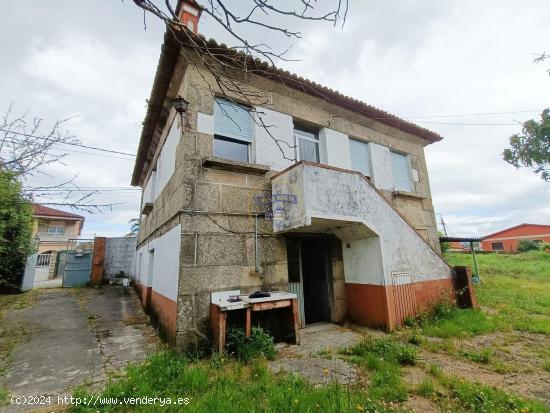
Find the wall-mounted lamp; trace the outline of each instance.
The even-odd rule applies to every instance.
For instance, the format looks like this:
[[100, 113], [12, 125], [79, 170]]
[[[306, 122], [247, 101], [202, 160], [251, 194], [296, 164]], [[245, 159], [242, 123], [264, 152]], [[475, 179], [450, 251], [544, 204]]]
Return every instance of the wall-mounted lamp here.
[[180, 115], [181, 119], [182, 130], [183, 130], [186, 123], [186, 113], [187, 115], [188, 102], [182, 97], [178, 95], [174, 100], [173, 98], [172, 104], [177, 113]]

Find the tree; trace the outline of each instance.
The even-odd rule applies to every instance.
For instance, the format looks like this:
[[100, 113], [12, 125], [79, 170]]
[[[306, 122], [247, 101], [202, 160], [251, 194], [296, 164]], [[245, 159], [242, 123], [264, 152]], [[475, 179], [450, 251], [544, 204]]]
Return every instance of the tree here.
[[24, 198], [22, 194], [22, 186], [13, 172], [2, 170], [0, 168], [0, 290], [15, 289], [19, 287], [21, 278], [25, 265], [26, 258], [31, 249], [32, 223], [32, 210], [30, 205]]
[[522, 167], [530, 167], [535, 168], [534, 173], [539, 174], [543, 180], [550, 182], [550, 109], [546, 109], [542, 112], [540, 121], [532, 120], [526, 121], [523, 125], [523, 134], [515, 134], [509, 138], [510, 148], [505, 149], [503, 153], [503, 159], [517, 168]]
[[140, 222], [139, 218], [132, 218], [134, 219], [130, 219], [128, 223], [131, 224], [130, 228], [130, 232], [125, 236], [130, 237], [137, 236], [139, 232], [140, 228]]

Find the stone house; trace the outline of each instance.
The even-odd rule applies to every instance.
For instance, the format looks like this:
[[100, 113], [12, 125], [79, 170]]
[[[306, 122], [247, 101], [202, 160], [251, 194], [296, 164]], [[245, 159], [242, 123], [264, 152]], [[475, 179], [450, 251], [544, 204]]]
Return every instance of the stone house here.
[[[208, 65], [208, 53], [234, 58], [236, 52], [196, 34], [199, 14], [186, 1], [179, 5], [182, 20], [192, 30], [184, 36], [166, 32], [144, 123], [131, 185], [143, 187], [140, 229], [137, 247], [135, 284], [145, 307], [154, 315], [169, 341], [183, 348], [198, 339], [208, 338], [211, 293], [221, 291], [283, 290], [298, 293], [301, 324], [323, 321], [339, 323], [348, 320], [365, 325], [393, 329], [408, 315], [453, 292], [453, 271], [441, 257], [423, 147], [443, 139], [439, 135], [390, 114], [289, 73], [249, 59], [255, 71], [229, 71], [227, 76], [253, 91], [252, 103], [219, 88]], [[181, 117], [172, 102], [180, 95], [189, 104]], [[188, 38], [202, 45], [198, 48], [187, 45]]]

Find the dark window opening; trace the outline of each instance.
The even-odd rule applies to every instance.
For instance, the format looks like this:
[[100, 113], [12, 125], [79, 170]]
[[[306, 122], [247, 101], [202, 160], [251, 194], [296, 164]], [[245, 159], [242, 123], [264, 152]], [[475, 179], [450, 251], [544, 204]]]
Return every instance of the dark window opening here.
[[249, 161], [249, 143], [216, 135], [214, 137], [214, 143], [213, 152], [214, 156], [222, 158], [236, 161], [247, 162]]
[[495, 243], [491, 243], [491, 247], [493, 251], [504, 251], [504, 247], [503, 242], [493, 242]]

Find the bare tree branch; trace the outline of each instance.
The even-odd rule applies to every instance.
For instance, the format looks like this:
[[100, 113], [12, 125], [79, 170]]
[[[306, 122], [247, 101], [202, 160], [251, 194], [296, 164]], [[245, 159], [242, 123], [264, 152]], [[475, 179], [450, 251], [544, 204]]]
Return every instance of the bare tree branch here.
[[[87, 191], [83, 195], [75, 181], [76, 175], [65, 181], [49, 186], [41, 186], [28, 189], [25, 185], [31, 178], [37, 175], [48, 175], [43, 168], [56, 163], [64, 164], [63, 160], [68, 154], [58, 150], [65, 145], [80, 145], [79, 139], [64, 129], [64, 124], [73, 118], [57, 119], [52, 126], [44, 132], [44, 120], [38, 117], [29, 118], [28, 111], [18, 115], [14, 113], [14, 104], [12, 103], [0, 117], [0, 169], [14, 173], [23, 184], [23, 193], [27, 202], [38, 202], [45, 205], [58, 205], [85, 212], [100, 212], [105, 208], [112, 208], [113, 204], [100, 204], [94, 203], [92, 197], [98, 193], [94, 191]], [[52, 189], [56, 190], [55, 198], [52, 198]]]
[[[265, 114], [258, 107], [269, 103], [266, 91], [257, 86], [251, 86], [248, 82], [235, 80], [234, 72], [243, 72], [246, 80], [248, 74], [273, 77], [296, 84], [297, 80], [286, 75], [281, 71], [275, 71], [276, 61], [292, 61], [286, 56], [291, 46], [281, 51], [274, 51], [272, 47], [265, 43], [253, 43], [237, 31], [240, 26], [251, 25], [268, 32], [277, 33], [288, 38], [301, 38], [300, 32], [291, 30], [281, 25], [275, 25], [262, 20], [261, 17], [269, 18], [273, 21], [282, 21], [276, 17], [325, 22], [340, 23], [344, 26], [348, 11], [348, 0], [333, 0], [333, 6], [327, 11], [315, 14], [318, 5], [315, 0], [300, 0], [295, 10], [282, 9], [276, 2], [271, 3], [266, 0], [250, 0], [238, 4], [247, 11], [241, 16], [236, 10], [237, 3], [225, 0], [206, 0], [201, 11], [211, 17], [236, 43], [228, 47], [224, 45], [214, 45], [202, 37], [193, 33], [181, 23], [170, 0], [164, 0], [164, 7], [158, 6], [154, 0], [133, 0], [135, 4], [163, 21], [178, 43], [182, 46], [181, 50], [190, 65], [199, 66], [207, 71], [207, 76], [200, 69], [198, 72], [210, 89], [212, 96], [220, 96], [231, 102], [245, 105], [250, 108], [249, 114], [256, 125], [265, 129], [270, 138], [274, 141], [282, 155], [287, 160], [296, 161], [295, 146], [276, 138], [271, 130], [273, 126], [264, 121]], [[304, 81], [298, 83], [302, 90], [313, 91], [311, 85]], [[292, 157], [288, 156], [288, 149], [292, 149]], [[323, 96], [319, 91], [315, 90], [316, 95]]]

